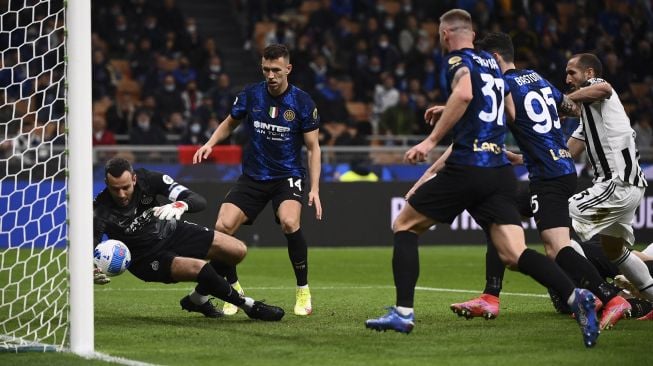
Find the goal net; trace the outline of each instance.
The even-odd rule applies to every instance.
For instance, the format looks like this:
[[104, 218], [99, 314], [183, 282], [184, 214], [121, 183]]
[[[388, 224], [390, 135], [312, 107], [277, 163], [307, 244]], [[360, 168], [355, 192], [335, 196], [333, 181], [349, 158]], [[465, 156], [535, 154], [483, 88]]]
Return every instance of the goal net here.
[[67, 171], [66, 104], [65, 9], [63, 0], [0, 0], [0, 275], [0, 351], [61, 350], [69, 346], [69, 296], [67, 202]]

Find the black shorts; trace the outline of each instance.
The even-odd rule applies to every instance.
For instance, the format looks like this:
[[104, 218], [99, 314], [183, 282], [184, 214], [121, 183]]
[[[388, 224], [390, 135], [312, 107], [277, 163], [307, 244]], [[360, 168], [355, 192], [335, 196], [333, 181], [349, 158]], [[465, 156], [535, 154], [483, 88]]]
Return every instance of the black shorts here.
[[576, 174], [574, 173], [547, 180], [535, 181], [530, 182], [530, 203], [531, 207], [538, 231], [560, 227], [570, 227], [571, 221], [569, 214], [569, 198], [575, 193], [577, 178]]
[[422, 214], [441, 223], [451, 224], [456, 217], [466, 209], [479, 225], [486, 227], [491, 223], [521, 225], [521, 220], [516, 205], [516, 179], [511, 165], [493, 168], [486, 168], [447, 164], [444, 169], [433, 178], [423, 183], [409, 199], [410, 205]]
[[276, 215], [279, 207], [283, 201], [292, 200], [303, 202], [304, 184], [303, 179], [296, 177], [291, 177], [279, 179], [263, 181], [257, 181], [244, 174], [239, 177], [235, 186], [227, 193], [224, 202], [232, 203], [243, 211], [248, 220], [244, 224], [249, 225], [253, 223], [258, 215], [265, 207], [270, 200], [272, 203], [274, 216], [277, 223], [280, 221]]
[[129, 270], [133, 275], [142, 280], [148, 282], [175, 283], [171, 275], [171, 265], [174, 257], [186, 257], [200, 259], [206, 259], [214, 237], [214, 231], [199, 225], [185, 221], [178, 221], [176, 230], [170, 237], [165, 239], [165, 243], [161, 249], [152, 254], [144, 256], [137, 261], [131, 263]]

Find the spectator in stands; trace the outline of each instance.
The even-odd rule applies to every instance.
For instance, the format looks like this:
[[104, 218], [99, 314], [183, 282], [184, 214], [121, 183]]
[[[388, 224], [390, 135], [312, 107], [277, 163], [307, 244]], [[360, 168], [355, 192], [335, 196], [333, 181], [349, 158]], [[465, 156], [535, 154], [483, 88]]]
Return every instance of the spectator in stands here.
[[174, 76], [169, 74], [164, 77], [163, 86], [156, 91], [156, 103], [164, 119], [170, 114], [174, 112], [184, 112], [184, 106], [181, 94], [178, 90]]
[[132, 130], [130, 134], [129, 145], [164, 145], [168, 143], [167, 138], [163, 130], [157, 125], [152, 123], [150, 114], [144, 110], [139, 110], [136, 115], [136, 121], [137, 123]]
[[293, 30], [288, 25], [286, 21], [281, 20], [276, 22], [275, 26], [270, 29], [264, 36], [264, 42], [265, 46], [272, 44], [277, 44], [294, 45], [295, 43], [296, 36]]
[[544, 34], [540, 39], [540, 46], [536, 53], [537, 55], [538, 65], [537, 70], [545, 79], [549, 80], [559, 89], [564, 90], [564, 79], [566, 64], [566, 58], [558, 48], [554, 46], [552, 38], [550, 34]]
[[221, 120], [225, 118], [230, 112], [236, 96], [232, 89], [229, 74], [222, 73], [224, 74], [219, 75], [216, 86], [208, 92], [212, 100], [217, 117]]
[[115, 145], [116, 141], [113, 132], [107, 129], [107, 122], [104, 116], [98, 114], [94, 114], [92, 122], [92, 146], [105, 145]]
[[398, 43], [400, 52], [405, 56], [411, 53], [417, 42], [417, 40], [420, 34], [419, 24], [416, 15], [408, 15], [406, 27], [400, 31]]
[[164, 126], [165, 128], [164, 132], [168, 134], [181, 135], [186, 132], [187, 128], [187, 122], [182, 114], [183, 113], [175, 112], [170, 114]]
[[103, 51], [99, 50], [95, 50], [93, 53], [92, 70], [92, 81], [93, 79], [92, 88], [93, 100], [97, 100], [106, 97], [114, 97], [116, 82], [112, 68], [110, 67]]
[[133, 95], [128, 92], [123, 92], [118, 95], [117, 101], [108, 108], [106, 115], [106, 125], [109, 130], [116, 134], [128, 134], [134, 124], [136, 110], [137, 108]]
[[611, 51], [604, 56], [603, 63], [603, 74], [602, 78], [609, 80], [611, 85], [620, 97], [623, 103], [631, 100], [632, 96], [630, 90], [631, 75], [629, 70], [625, 70], [621, 67], [619, 58], [616, 53]]
[[196, 120], [204, 125], [208, 122], [209, 118], [216, 117], [220, 118], [218, 112], [215, 108], [213, 100], [211, 96], [207, 93], [208, 94], [204, 94], [200, 104], [195, 111], [195, 112], [191, 118], [192, 120]]
[[381, 33], [379, 37], [373, 52], [377, 54], [380, 59], [382, 69], [389, 71], [393, 69], [396, 66], [400, 59], [400, 53], [394, 45], [390, 43], [390, 36], [386, 33]]
[[652, 118], [650, 114], [643, 114], [645, 115], [640, 115], [633, 127], [636, 133], [635, 140], [636, 146], [639, 152], [646, 155], [646, 156], [650, 156], [651, 150], [653, 147], [653, 128], [651, 124], [651, 118]]
[[150, 117], [151, 123], [156, 125], [163, 128], [164, 122], [163, 117], [158, 106], [156, 98], [152, 95], [146, 95], [143, 100], [140, 109], [146, 111]]
[[309, 63], [309, 67], [312, 73], [312, 85], [314, 88], [318, 88], [327, 81], [327, 74], [329, 70], [326, 58], [323, 54], [319, 54]]
[[379, 133], [387, 136], [406, 135], [415, 134], [417, 127], [417, 117], [414, 110], [410, 108], [408, 93], [402, 92], [399, 97], [399, 100], [397, 104], [386, 109], [381, 115], [379, 127]]
[[176, 0], [164, 0], [163, 5], [160, 9], [157, 15], [159, 22], [164, 30], [172, 32], [176, 34], [180, 34], [183, 30], [184, 26], [184, 19], [181, 11], [176, 4]]
[[179, 58], [182, 54], [182, 47], [179, 42], [178, 35], [174, 32], [170, 31], [165, 34], [164, 45], [160, 52], [161, 55], [171, 60], [175, 60]]
[[121, 14], [119, 14], [115, 17], [115, 21], [113, 27], [109, 33], [108, 31], [108, 42], [110, 46], [112, 56], [118, 56], [124, 53], [126, 46], [129, 41], [133, 40], [134, 33], [132, 29], [130, 29], [129, 24], [125, 16]]
[[529, 28], [528, 19], [523, 14], [517, 18], [516, 29], [512, 30], [510, 33], [514, 46], [515, 52], [517, 58], [524, 58], [524, 55], [537, 49], [538, 45], [538, 38], [536, 33]]
[[181, 139], [181, 144], [188, 145], [203, 145], [208, 139], [204, 133], [204, 124], [197, 118], [192, 120], [192, 121], [188, 126]]
[[143, 26], [138, 35], [140, 36], [141, 42], [146, 39], [149, 43], [150, 47], [154, 50], [158, 50], [162, 49], [164, 43], [163, 32], [161, 28], [158, 24], [158, 19], [154, 14], [150, 14], [145, 17], [143, 22]]
[[651, 65], [653, 65], [653, 53], [651, 49], [651, 45], [650, 41], [646, 39], [643, 39], [638, 42], [637, 49], [632, 59], [626, 64], [628, 68], [633, 74], [633, 79], [637, 81], [643, 81], [647, 76], [650, 77], [651, 75]]
[[185, 90], [181, 94], [181, 98], [183, 102], [184, 108], [183, 114], [185, 118], [190, 118], [194, 114], [201, 103], [203, 97], [203, 93], [197, 89], [197, 83], [193, 80], [186, 85]]
[[378, 123], [381, 115], [389, 108], [396, 105], [399, 101], [399, 91], [396, 89], [394, 77], [388, 72], [381, 73], [381, 83], [376, 85], [374, 91], [374, 101], [372, 109], [373, 115], [373, 121], [372, 119], [373, 126], [378, 127]]
[[197, 80], [197, 71], [191, 66], [188, 57], [182, 56], [179, 60], [178, 67], [171, 72], [175, 80], [176, 84], [180, 89], [184, 89], [189, 82]]
[[375, 88], [381, 81], [380, 75], [382, 71], [381, 60], [377, 55], [372, 55], [369, 60], [368, 66], [358, 71], [354, 76], [355, 86], [354, 84], [355, 98], [356, 100], [368, 103], [374, 100], [374, 92]]
[[204, 70], [202, 70], [200, 77], [200, 88], [204, 91], [208, 91], [217, 85], [218, 80], [221, 75], [224, 75], [224, 71], [222, 67], [222, 61], [219, 55], [214, 55], [210, 57], [210, 58]]
[[[203, 65], [199, 56], [203, 51], [202, 49], [204, 45], [204, 39], [199, 32], [195, 18], [191, 17], [187, 17], [185, 20], [185, 26], [184, 30], [180, 35], [179, 39], [182, 50], [184, 54], [189, 56], [191, 65], [194, 68], [201, 68]], [[198, 63], [193, 63], [194, 61]]]
[[132, 56], [128, 59], [133, 78], [141, 85], [144, 90], [152, 90], [157, 86], [158, 80], [158, 73], [156, 67], [156, 58], [151, 46], [151, 42], [148, 38], [143, 38], [138, 41], [138, 45], [137, 49]]
[[324, 123], [346, 123], [349, 119], [344, 99], [339, 89], [337, 78], [331, 74], [328, 78], [326, 83], [317, 86], [316, 95], [315, 99], [317, 107], [320, 112], [321, 121]]

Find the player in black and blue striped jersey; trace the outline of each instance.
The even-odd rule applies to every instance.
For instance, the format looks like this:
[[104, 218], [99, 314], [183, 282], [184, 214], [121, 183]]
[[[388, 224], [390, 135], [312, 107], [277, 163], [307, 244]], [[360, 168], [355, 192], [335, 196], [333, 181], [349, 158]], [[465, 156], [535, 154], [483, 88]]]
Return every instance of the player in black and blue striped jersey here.
[[[517, 69], [514, 63], [514, 50], [510, 36], [500, 32], [492, 32], [477, 44], [479, 48], [492, 54], [498, 63], [510, 88], [515, 107], [515, 120], [509, 126], [521, 151], [522, 155], [510, 154], [515, 162], [523, 161], [529, 172], [530, 203], [533, 215], [548, 256], [558, 264], [579, 286], [586, 287], [596, 295], [604, 305], [600, 324], [602, 328], [611, 327], [630, 313], [631, 306], [623, 297], [618, 296], [619, 290], [607, 283], [597, 270], [587, 259], [572, 248], [570, 236], [569, 198], [576, 192], [577, 175], [573, 158], [567, 147], [557, 106], [567, 114], [577, 114], [576, 105], [536, 72], [528, 69]], [[498, 315], [500, 285], [504, 269], [491, 243], [486, 258], [486, 289], [480, 297], [466, 302], [451, 305], [451, 309], [459, 315], [467, 317], [481, 316], [492, 319]]]
[[[319, 194], [319, 183], [321, 168], [321, 157], [318, 139], [319, 115], [314, 102], [308, 94], [288, 82], [288, 75], [292, 69], [288, 50], [284, 45], [274, 44], [264, 48], [261, 64], [264, 81], [247, 87], [237, 95], [230, 114], [219, 126], [206, 144], [195, 153], [193, 162], [198, 163], [208, 158], [214, 145], [226, 139], [240, 123], [250, 139], [244, 150], [241, 175], [235, 187], [229, 191], [220, 209], [215, 227], [218, 231], [232, 235], [244, 224], [251, 224], [271, 200], [276, 220], [287, 239], [289, 255], [297, 281], [295, 315], [308, 315], [313, 311], [308, 283], [307, 243], [299, 225], [305, 188], [306, 171], [302, 163], [302, 147], [306, 146], [310, 187], [308, 194], [308, 206], [314, 206], [316, 219], [321, 220], [322, 210]], [[237, 291], [244, 293], [239, 283], [235, 267], [223, 268], [223, 274]], [[236, 314], [238, 308], [226, 302], [223, 310], [226, 315]]]
[[575, 313], [583, 335], [584, 344], [588, 347], [594, 346], [599, 334], [593, 294], [587, 290], [577, 289], [561, 268], [544, 255], [526, 248], [524, 234], [515, 202], [516, 178], [506, 156], [504, 142], [507, 129], [504, 112], [514, 120], [515, 107], [496, 60], [487, 52], [477, 52], [473, 50], [474, 31], [470, 14], [462, 9], [452, 9], [440, 17], [440, 44], [447, 53], [444, 64], [447, 69], [447, 81], [449, 96], [445, 106], [429, 108], [424, 119], [437, 121], [431, 135], [406, 153], [405, 160], [411, 163], [424, 161], [428, 154], [449, 131], [453, 131], [453, 143], [447, 151], [444, 167], [433, 177], [428, 170], [411, 191], [408, 201], [393, 224], [394, 237], [393, 272], [396, 290], [396, 303], [385, 316], [365, 321], [366, 327], [378, 330], [391, 330], [408, 333], [414, 328], [413, 304], [415, 288], [419, 273], [418, 236], [436, 223], [450, 223], [466, 209], [491, 237], [503, 262], [509, 267], [531, 276], [544, 285], [560, 291]]

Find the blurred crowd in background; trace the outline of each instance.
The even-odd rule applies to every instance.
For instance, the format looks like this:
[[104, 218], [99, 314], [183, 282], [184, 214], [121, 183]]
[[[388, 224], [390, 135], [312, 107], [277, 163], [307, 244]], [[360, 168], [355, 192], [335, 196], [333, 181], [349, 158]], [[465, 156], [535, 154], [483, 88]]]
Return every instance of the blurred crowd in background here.
[[[412, 143], [431, 130], [422, 118], [426, 107], [446, 101], [441, 63], [443, 58], [438, 36], [438, 18], [443, 12], [456, 7], [465, 9], [473, 15], [477, 40], [490, 31], [503, 31], [512, 35], [518, 68], [533, 68], [564, 92], [566, 59], [577, 52], [595, 52], [604, 63], [604, 77], [618, 92], [631, 118], [641, 151], [651, 150], [653, 139], [651, 120], [653, 113], [653, 33], [652, 0], [557, 1], [541, 0], [441, 0], [229, 0], [229, 12], [217, 12], [213, 21], [219, 23], [233, 17], [239, 22], [235, 32], [241, 39], [237, 46], [245, 57], [240, 65], [248, 68], [249, 79], [241, 77], [243, 71], [225, 67], [225, 57], [235, 54], [221, 32], [212, 32], [202, 27], [195, 14], [187, 14], [182, 3], [174, 0], [104, 0], [92, 2], [93, 141], [95, 145], [127, 144], [134, 145], [203, 144], [230, 111], [235, 95], [245, 84], [263, 80], [258, 65], [262, 49], [270, 43], [283, 43], [289, 47], [293, 66], [290, 81], [311, 94], [318, 106], [322, 121], [320, 138], [323, 145], [390, 145]], [[4, 52], [5, 66], [0, 73], [0, 85], [8, 84], [13, 76], [5, 70], [12, 65], [10, 53]], [[236, 133], [228, 143], [242, 144], [244, 140]], [[192, 0], [209, 8], [216, 2], [209, 0]], [[54, 74], [46, 74], [41, 82], [47, 84]], [[45, 23], [56, 29], [56, 19]]]

